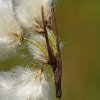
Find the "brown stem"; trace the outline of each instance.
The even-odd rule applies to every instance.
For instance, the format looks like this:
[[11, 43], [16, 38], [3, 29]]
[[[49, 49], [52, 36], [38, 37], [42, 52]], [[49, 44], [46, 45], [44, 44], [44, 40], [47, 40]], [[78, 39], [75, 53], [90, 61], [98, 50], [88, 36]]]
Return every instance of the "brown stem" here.
[[45, 21], [44, 16], [43, 6], [41, 6], [42, 18], [44, 31], [46, 41], [47, 47], [49, 57], [50, 61], [49, 59], [50, 63], [49, 61], [50, 65], [52, 65], [53, 70], [57, 69], [56, 68], [55, 65], [56, 67], [56, 58], [53, 53], [53, 51], [51, 47], [49, 42], [48, 35], [46, 27], [47, 26]]
[[60, 45], [59, 47], [60, 42], [59, 33], [58, 33], [56, 20], [54, 8], [52, 8], [53, 18], [53, 25], [54, 29], [53, 27], [56, 37], [56, 41], [57, 51], [57, 68], [55, 72], [55, 76], [56, 82], [55, 80], [56, 90], [56, 95], [57, 97], [61, 97], [62, 95], [61, 83], [62, 75], [62, 60], [61, 56]]
[[59, 99], [62, 95], [61, 83], [62, 73], [62, 62], [60, 49], [59, 44], [60, 39], [59, 41], [59, 35], [57, 29], [56, 21], [54, 9], [53, 10], [53, 16], [52, 16], [54, 20], [53, 22], [54, 24], [53, 23], [54, 30], [56, 37], [56, 42], [57, 50], [57, 54], [55, 57], [54, 54], [49, 42], [48, 35], [46, 28], [47, 26], [45, 22], [44, 15], [43, 6], [41, 6], [42, 17], [44, 32], [46, 40], [47, 48], [50, 61], [50, 65], [52, 66], [54, 72], [55, 80], [56, 91], [56, 95]]

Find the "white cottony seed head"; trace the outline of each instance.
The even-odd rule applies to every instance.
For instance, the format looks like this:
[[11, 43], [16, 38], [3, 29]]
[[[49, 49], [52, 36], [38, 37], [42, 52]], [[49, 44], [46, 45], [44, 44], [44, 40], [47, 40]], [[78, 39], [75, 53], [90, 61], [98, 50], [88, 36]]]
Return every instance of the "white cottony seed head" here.
[[49, 100], [49, 91], [48, 82], [46, 81], [45, 74], [44, 72], [41, 72], [41, 70], [32, 69], [28, 68], [20, 67], [16, 67], [18, 68], [15, 68], [12, 70], [8, 72], [1, 72], [0, 75], [0, 100]]
[[30, 40], [33, 40], [31, 41], [37, 45], [31, 44], [33, 43], [28, 43], [29, 50], [33, 56], [34, 59], [45, 63], [48, 63], [49, 60], [47, 48], [46, 44], [45, 37], [44, 38], [42, 34], [35, 34], [34, 36], [34, 34], [29, 37], [31, 37]]
[[56, 0], [13, 0], [15, 1], [14, 5], [17, 18], [22, 25], [23, 26], [26, 28], [35, 30], [36, 25], [38, 28], [38, 25], [36, 21], [36, 20], [41, 21], [42, 19], [42, 17], [41, 14], [42, 16], [41, 11], [41, 6], [43, 6], [44, 10], [44, 15], [45, 13], [44, 17], [45, 15], [45, 20], [49, 21], [49, 19], [52, 13], [51, 14], [52, 3]]
[[2, 58], [4, 56], [9, 54], [10, 52], [12, 55], [12, 52], [15, 52], [15, 47], [19, 44], [20, 44], [21, 33], [21, 29], [19, 24], [15, 19], [13, 15], [12, 7], [12, 3], [11, 0], [0, 0], [0, 58]]
[[[28, 43], [29, 50], [33, 56], [34, 59], [40, 61], [44, 63], [48, 63], [49, 61], [49, 57], [47, 47], [46, 39], [44, 34], [40, 34], [33, 32], [35, 33], [30, 35], [30, 39], [29, 39], [31, 42], [32, 43]], [[48, 38], [51, 49], [52, 47], [52, 51], [54, 55], [55, 57], [57, 53], [56, 41], [56, 37], [53, 31], [47, 28]]]

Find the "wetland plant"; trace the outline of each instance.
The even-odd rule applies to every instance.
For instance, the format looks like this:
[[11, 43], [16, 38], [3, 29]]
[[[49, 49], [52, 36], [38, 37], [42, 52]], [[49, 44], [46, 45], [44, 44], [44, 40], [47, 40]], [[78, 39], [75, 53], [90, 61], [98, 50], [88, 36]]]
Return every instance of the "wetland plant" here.
[[[61, 55], [60, 42], [59, 35], [57, 29], [55, 14], [55, 0], [4, 0], [0, 0], [0, 55], [2, 59], [2, 51], [5, 55], [6, 53], [8, 54], [17, 48], [18, 44], [22, 45], [22, 42], [25, 41], [27, 45], [29, 50], [33, 57], [35, 67], [32, 68], [28, 67], [16, 67], [11, 70], [7, 72], [0, 72], [0, 96], [1, 100], [50, 100], [50, 87], [48, 82], [46, 78], [47, 75], [44, 69], [50, 65], [53, 70], [55, 83], [56, 91], [56, 97], [60, 98], [62, 95], [61, 83], [62, 71], [62, 62]], [[27, 31], [28, 36], [25, 36], [25, 32]], [[39, 68], [37, 68], [37, 67], [39, 63]]]

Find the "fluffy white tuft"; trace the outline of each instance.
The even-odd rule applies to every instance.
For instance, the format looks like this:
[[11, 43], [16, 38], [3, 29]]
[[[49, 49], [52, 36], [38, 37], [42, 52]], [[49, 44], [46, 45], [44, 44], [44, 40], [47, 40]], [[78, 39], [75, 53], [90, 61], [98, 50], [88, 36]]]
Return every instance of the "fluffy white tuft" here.
[[[35, 60], [38, 60], [45, 63], [48, 63], [49, 60], [47, 48], [46, 44], [45, 37], [44, 38], [42, 34], [36, 34], [34, 35], [35, 34], [31, 35], [31, 39], [29, 39], [33, 41], [33, 43], [37, 44], [35, 45], [31, 43], [28, 43], [29, 50], [33, 56]], [[38, 46], [39, 46], [39, 47], [38, 48]]]
[[35, 30], [35, 26], [37, 26], [37, 24], [36, 19], [40, 21], [41, 21], [42, 16], [41, 15], [41, 6], [45, 7], [44, 8], [44, 10], [45, 18], [48, 22], [51, 15], [52, 2], [56, 0], [13, 0], [15, 1], [14, 5], [17, 18], [25, 28], [31, 29]]
[[19, 24], [15, 19], [13, 15], [12, 4], [11, 0], [0, 0], [0, 58], [1, 58], [9, 53], [16, 52], [13, 50], [15, 50], [14, 48], [19, 44], [20, 44], [21, 33], [21, 29]]
[[49, 89], [48, 84], [45, 77], [45, 73], [43, 71], [42, 74], [40, 70], [37, 70], [33, 69], [35, 70], [28, 68], [20, 67], [16, 67], [18, 68], [15, 68], [8, 72], [1, 72], [0, 75], [0, 100], [49, 100]]
[[[34, 31], [34, 34], [30, 34], [30, 39], [29, 40], [33, 41], [30, 43], [28, 43], [29, 50], [33, 56], [34, 58], [35, 59], [45, 63], [48, 63], [49, 61], [49, 59], [47, 47], [45, 35], [36, 33]], [[47, 28], [48, 37], [50, 45], [52, 49], [52, 51], [56, 57], [57, 52], [56, 41], [56, 37], [53, 31]]]

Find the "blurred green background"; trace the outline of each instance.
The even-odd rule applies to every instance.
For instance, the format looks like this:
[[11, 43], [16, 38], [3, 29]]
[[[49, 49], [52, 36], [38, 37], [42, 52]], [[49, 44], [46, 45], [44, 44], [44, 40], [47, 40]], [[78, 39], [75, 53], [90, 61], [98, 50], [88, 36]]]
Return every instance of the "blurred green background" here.
[[64, 46], [62, 50], [63, 56], [63, 81], [62, 85], [63, 89], [63, 95], [62, 100], [100, 100], [100, 0], [58, 0], [57, 13], [57, 17], [59, 33], [61, 34], [61, 38], [64, 44]]
[[[58, 0], [57, 7], [57, 16], [58, 28], [59, 32], [61, 35], [61, 39], [64, 44], [64, 46], [62, 50], [63, 66], [63, 78], [62, 83], [63, 95], [61, 100], [100, 100], [100, 0]], [[0, 69], [3, 70], [8, 70], [10, 67], [18, 65], [26, 65], [29, 61], [31, 64], [32, 60], [31, 56], [27, 51], [27, 50], [23, 48], [23, 50], [19, 50], [19, 52], [17, 56], [16, 55], [12, 58], [0, 61]], [[23, 55], [19, 55], [23, 52], [24, 50], [24, 54]]]

